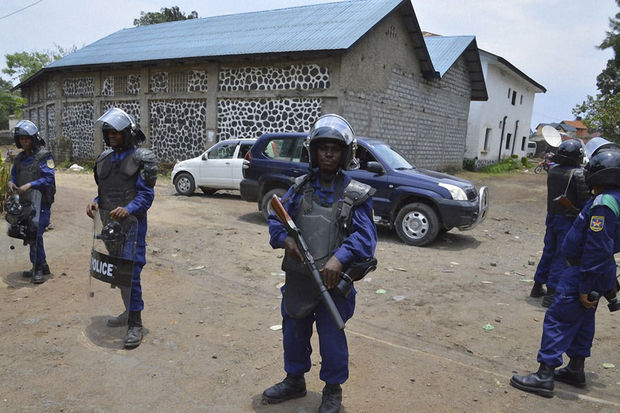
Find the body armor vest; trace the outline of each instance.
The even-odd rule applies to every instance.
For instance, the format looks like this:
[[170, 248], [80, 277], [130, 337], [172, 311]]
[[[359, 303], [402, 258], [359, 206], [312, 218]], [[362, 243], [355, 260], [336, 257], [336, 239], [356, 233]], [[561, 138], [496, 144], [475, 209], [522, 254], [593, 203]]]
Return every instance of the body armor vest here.
[[[41, 178], [40, 165], [39, 167], [41, 161], [48, 158], [51, 154], [50, 152], [40, 149], [34, 154], [34, 159], [29, 165], [23, 165], [23, 160], [27, 157], [24, 151], [20, 152], [16, 157], [14, 163], [16, 171], [16, 180], [15, 185], [20, 186]], [[55, 184], [52, 185], [41, 190], [41, 204], [51, 204], [54, 202], [55, 188]], [[21, 198], [24, 200], [31, 200], [31, 190]]]
[[585, 181], [582, 170], [575, 167], [569, 168], [557, 166], [550, 169], [548, 174], [547, 187], [548, 192], [547, 199], [547, 212], [554, 215], [575, 216], [576, 215], [552, 200], [565, 193], [567, 198], [580, 210], [589, 196], [586, 191], [585, 198], [582, 192], [588, 190], [585, 185]]
[[108, 150], [100, 155], [96, 162], [96, 168], [98, 187], [99, 204], [102, 209], [111, 210], [119, 206], [124, 207], [137, 196], [136, 184], [140, 167], [140, 163], [135, 158], [135, 152], [128, 155], [123, 159], [113, 163], [111, 159], [114, 150]]
[[[321, 269], [347, 236], [352, 218], [353, 207], [364, 202], [374, 193], [374, 189], [367, 185], [351, 180], [345, 189], [334, 192], [334, 202], [330, 205], [322, 205], [306, 175], [296, 179], [296, 192], [303, 192], [303, 196], [295, 222], [300, 229], [309, 250], [315, 261], [317, 269]], [[284, 301], [284, 306], [288, 315], [294, 318], [302, 318], [308, 315], [320, 301], [320, 293], [315, 285], [310, 272], [304, 263], [285, 255], [282, 264], [282, 268], [286, 273]], [[335, 186], [342, 188], [343, 176], [339, 174]]]

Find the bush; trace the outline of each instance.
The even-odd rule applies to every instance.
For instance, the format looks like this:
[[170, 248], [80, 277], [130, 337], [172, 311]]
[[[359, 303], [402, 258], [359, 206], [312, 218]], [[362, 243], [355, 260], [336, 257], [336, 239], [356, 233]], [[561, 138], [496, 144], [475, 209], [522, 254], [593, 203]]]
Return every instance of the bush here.
[[3, 215], [5, 202], [8, 196], [8, 188], [7, 188], [10, 177], [11, 163], [7, 162], [0, 156], [0, 216]]
[[466, 170], [471, 171], [475, 171], [476, 169], [476, 159], [463, 159], [463, 169]]
[[522, 157], [521, 159], [521, 163], [523, 167], [528, 169], [534, 166], [530, 163], [528, 158], [526, 157]]
[[484, 172], [492, 174], [496, 174], [521, 169], [521, 163], [518, 159], [518, 156], [514, 155], [509, 158], [504, 159], [500, 162], [495, 164], [482, 167], [477, 170], [480, 172]]

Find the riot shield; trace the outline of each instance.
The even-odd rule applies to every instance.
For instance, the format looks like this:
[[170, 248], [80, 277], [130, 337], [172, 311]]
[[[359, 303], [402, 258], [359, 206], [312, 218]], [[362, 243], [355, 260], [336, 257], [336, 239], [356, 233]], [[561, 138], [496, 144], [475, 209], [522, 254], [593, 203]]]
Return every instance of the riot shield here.
[[119, 222], [110, 218], [110, 211], [99, 209], [95, 214], [93, 226], [93, 235], [89, 274], [88, 296], [90, 309], [87, 321], [87, 336], [94, 343], [104, 347], [115, 348], [122, 347], [122, 341], [127, 329], [127, 311], [130, 307], [132, 278], [134, 267], [134, 263], [138, 230], [138, 222], [134, 216], [129, 216]]
[[[7, 266], [2, 268], [3, 275], [8, 284], [14, 287], [30, 283], [35, 269], [33, 263], [36, 259], [38, 248], [38, 236], [41, 211], [41, 203], [42, 195], [39, 190], [31, 190], [22, 195], [16, 194], [11, 195], [6, 199], [5, 206], [6, 233], [0, 239], [0, 248], [2, 255], [8, 257]], [[41, 234], [45, 228], [41, 228]]]

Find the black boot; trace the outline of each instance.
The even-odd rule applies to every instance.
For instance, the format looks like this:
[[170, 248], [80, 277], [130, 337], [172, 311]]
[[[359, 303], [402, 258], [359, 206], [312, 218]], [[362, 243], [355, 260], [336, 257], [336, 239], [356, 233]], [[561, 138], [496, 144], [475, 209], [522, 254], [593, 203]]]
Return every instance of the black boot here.
[[291, 399], [303, 397], [306, 395], [306, 386], [304, 376], [294, 376], [287, 374], [286, 378], [281, 382], [270, 387], [263, 392], [263, 403], [272, 404], [280, 403]]
[[141, 343], [143, 336], [142, 330], [141, 311], [129, 311], [128, 318], [128, 330], [126, 335], [124, 339], [124, 347], [128, 349], [138, 347]]
[[322, 392], [322, 402], [319, 409], [319, 413], [336, 413], [340, 412], [341, 405], [342, 399], [342, 390], [340, 384], [326, 384]]
[[[40, 266], [44, 275], [50, 275], [50, 272], [49, 267], [47, 263], [44, 263], [40, 265]], [[23, 271], [22, 276], [25, 278], [31, 278], [33, 275], [33, 271], [32, 269], [30, 270]]]
[[532, 297], [536, 298], [544, 296], [546, 293], [546, 291], [542, 284], [538, 282], [534, 282], [534, 284], [532, 288], [530, 293], [530, 297]]
[[126, 309], [124, 312], [117, 316], [108, 318], [106, 324], [110, 327], [119, 327], [123, 326], [128, 325], [128, 312]]
[[555, 288], [548, 287], [547, 289], [547, 293], [543, 297], [541, 305], [548, 308], [549, 307], [553, 304], [554, 300]]
[[40, 284], [45, 282], [46, 280], [42, 270], [41, 266], [36, 266], [33, 273], [31, 282], [35, 284]]
[[554, 378], [555, 380], [580, 388], [584, 388], [586, 385], [586, 381], [584, 369], [584, 357], [572, 357], [566, 367], [560, 369], [555, 373]]
[[526, 376], [515, 375], [511, 378], [510, 383], [512, 386], [522, 390], [540, 395], [544, 397], [553, 397], [554, 381], [554, 372], [555, 368], [541, 363], [538, 372], [530, 374]]

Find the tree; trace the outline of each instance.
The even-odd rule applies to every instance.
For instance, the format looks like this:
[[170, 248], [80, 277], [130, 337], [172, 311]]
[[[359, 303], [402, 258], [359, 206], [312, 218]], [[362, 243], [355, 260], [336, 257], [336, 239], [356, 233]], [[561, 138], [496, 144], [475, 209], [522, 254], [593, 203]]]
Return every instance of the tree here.
[[41, 52], [29, 52], [23, 51], [5, 55], [6, 65], [2, 72], [10, 76], [14, 80], [23, 81], [37, 72], [46, 65], [55, 61], [78, 49], [75, 45], [67, 49], [55, 45], [55, 50], [49, 50]]
[[13, 82], [21, 82], [37, 72], [46, 65], [76, 50], [76, 45], [66, 49], [55, 44], [55, 50], [28, 52], [23, 51], [5, 55], [6, 62], [6, 66], [1, 72], [11, 77], [7, 80], [0, 77], [0, 129], [8, 129], [8, 115], [13, 114], [20, 116], [20, 109], [27, 101], [21, 97], [20, 92], [12, 92]]
[[187, 15], [183, 12], [180, 11], [178, 6], [174, 6], [170, 8], [161, 8], [159, 12], [148, 12], [140, 11], [140, 18], [134, 19], [133, 26], [141, 26], [161, 23], [175, 21], [198, 18], [198, 12], [193, 11]]
[[[611, 30], [606, 32], [606, 36], [602, 43], [597, 47], [602, 50], [610, 48], [614, 51], [614, 58], [609, 60], [606, 67], [597, 77], [597, 87], [600, 93], [593, 97], [588, 95], [585, 101], [574, 108], [572, 113], [576, 116], [582, 115], [584, 123], [588, 126], [589, 129], [599, 131], [606, 139], [615, 141], [620, 143], [620, 97], [617, 95], [620, 90], [620, 12], [609, 20]], [[616, 0], [616, 2], [620, 8], [620, 0]]]

